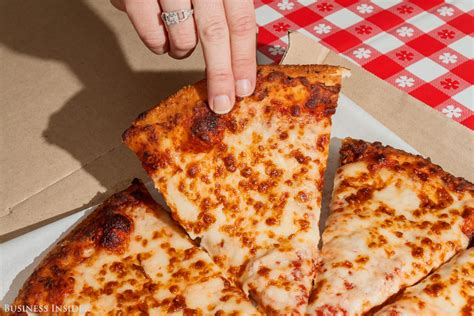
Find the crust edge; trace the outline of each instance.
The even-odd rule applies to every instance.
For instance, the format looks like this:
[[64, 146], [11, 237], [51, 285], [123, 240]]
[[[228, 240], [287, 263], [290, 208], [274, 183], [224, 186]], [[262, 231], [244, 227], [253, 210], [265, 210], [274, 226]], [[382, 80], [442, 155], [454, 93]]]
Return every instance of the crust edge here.
[[340, 160], [341, 166], [351, 163], [362, 161], [376, 163], [380, 163], [380, 160], [392, 157], [402, 157], [408, 160], [413, 164], [420, 168], [427, 168], [432, 173], [439, 176], [449, 187], [451, 189], [457, 192], [470, 192], [474, 195], [474, 184], [461, 177], [457, 177], [443, 170], [441, 166], [433, 163], [430, 158], [426, 158], [420, 155], [412, 154], [402, 150], [394, 148], [388, 145], [384, 145], [380, 142], [368, 142], [363, 140], [348, 138], [343, 139], [340, 151]]
[[[124, 246], [128, 243], [127, 239], [133, 229], [133, 222], [129, 219], [130, 226], [128, 226], [126, 208], [135, 205], [144, 204], [154, 209], [159, 205], [154, 201], [142, 182], [138, 179], [134, 179], [129, 187], [122, 191], [115, 193], [107, 199], [90, 214], [53, 246], [53, 247], [41, 261], [20, 289], [12, 305], [38, 305], [61, 304], [64, 298], [74, 285], [74, 280], [68, 279], [68, 271], [76, 265], [83, 256], [81, 250], [85, 247], [104, 248], [109, 251], [122, 251]], [[112, 244], [105, 242], [102, 246], [96, 245], [107, 234], [114, 234], [123, 244]]]
[[[124, 131], [122, 135], [122, 140], [126, 145], [130, 142], [136, 128], [141, 127], [166, 120], [173, 114], [177, 114], [185, 110], [186, 105], [180, 100], [193, 100], [196, 102], [206, 102], [207, 98], [206, 84], [206, 80], [200, 80], [194, 84], [185, 86], [163, 100], [153, 107], [138, 115], [129, 128]], [[305, 76], [315, 82], [323, 82], [328, 86], [334, 86], [340, 84], [342, 78], [350, 76], [350, 70], [344, 67], [328, 65], [257, 65], [257, 73], [263, 75], [267, 75], [272, 72], [282, 72], [286, 75], [291, 76]]]

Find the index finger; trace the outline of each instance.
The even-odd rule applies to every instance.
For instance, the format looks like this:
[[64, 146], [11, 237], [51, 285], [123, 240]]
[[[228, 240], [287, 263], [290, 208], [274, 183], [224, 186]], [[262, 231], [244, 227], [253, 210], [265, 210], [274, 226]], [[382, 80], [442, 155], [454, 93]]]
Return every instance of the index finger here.
[[208, 100], [210, 108], [215, 112], [219, 114], [223, 114], [230, 111], [235, 101], [235, 97], [234, 78], [232, 70], [230, 43], [229, 33], [225, 16], [225, 10], [222, 0], [193, 0], [195, 20], [199, 36], [203, 49], [206, 66], [206, 70], [208, 89]]
[[256, 76], [256, 21], [253, 0], [224, 0], [226, 15], [230, 33], [231, 50], [233, 71], [235, 82], [235, 87], [237, 96], [242, 97], [252, 94], [255, 88]]

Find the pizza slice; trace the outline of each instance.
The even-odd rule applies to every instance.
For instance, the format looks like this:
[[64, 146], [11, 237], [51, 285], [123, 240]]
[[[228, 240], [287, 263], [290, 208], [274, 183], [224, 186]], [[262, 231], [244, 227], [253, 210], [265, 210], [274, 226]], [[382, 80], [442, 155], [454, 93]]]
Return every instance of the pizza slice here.
[[42, 307], [42, 311], [51, 313], [68, 311], [72, 314], [84, 314], [88, 312], [95, 315], [140, 315], [147, 314], [200, 315], [259, 314], [255, 308], [242, 291], [225, 278], [221, 270], [203, 250], [193, 244], [182, 230], [170, 219], [168, 214], [152, 199], [141, 182], [135, 181], [128, 189], [112, 196], [94, 211], [52, 249], [24, 285], [14, 303], [16, 311]]
[[474, 233], [474, 185], [461, 178], [455, 178], [427, 159], [376, 143], [368, 143], [360, 140], [344, 139], [341, 149], [341, 167], [336, 171], [331, 209], [322, 238], [323, 244], [320, 256], [321, 260], [309, 302], [308, 313], [322, 315], [359, 315], [382, 303], [405, 287], [413, 285], [467, 246]]
[[374, 315], [381, 316], [400, 316], [437, 315], [441, 316], [450, 315], [474, 315], [474, 248], [471, 248], [458, 254], [450, 261], [418, 284], [405, 290], [395, 302], [386, 306]]
[[205, 81], [186, 87], [139, 117], [123, 135], [124, 141], [137, 155], [171, 209], [173, 218], [179, 222], [193, 239], [200, 238], [201, 244], [218, 264], [228, 272], [267, 312], [284, 313], [304, 313], [311, 285], [319, 237], [318, 227], [323, 179], [327, 158], [332, 115], [335, 111], [342, 75], [348, 71], [342, 68], [330, 66], [275, 66], [258, 66], [256, 89], [252, 96], [239, 99], [231, 112], [224, 115], [213, 114], [207, 106]]

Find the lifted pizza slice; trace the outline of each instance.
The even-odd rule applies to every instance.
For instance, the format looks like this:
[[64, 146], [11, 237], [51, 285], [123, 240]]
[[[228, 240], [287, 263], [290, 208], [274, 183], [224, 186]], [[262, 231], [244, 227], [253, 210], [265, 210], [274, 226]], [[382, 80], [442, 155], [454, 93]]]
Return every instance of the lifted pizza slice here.
[[208, 109], [205, 81], [184, 88], [149, 111], [141, 115], [123, 135], [124, 141], [137, 155], [171, 209], [173, 217], [181, 224], [192, 238], [201, 238], [201, 244], [219, 265], [225, 269], [260, 304], [269, 312], [282, 313], [304, 313], [312, 280], [319, 236], [318, 227], [323, 179], [327, 157], [332, 115], [335, 111], [342, 75], [348, 71], [342, 68], [330, 66], [275, 66], [258, 66], [256, 90], [252, 96], [239, 99], [231, 112], [224, 115], [216, 115]]
[[331, 210], [322, 239], [321, 259], [308, 309], [309, 314], [328, 315], [360, 315], [383, 302], [404, 288], [413, 285], [451, 258], [455, 253], [467, 247], [474, 232], [474, 185], [461, 178], [455, 178], [427, 159], [375, 143], [368, 143], [360, 140], [344, 139], [341, 150], [341, 166], [336, 172]]
[[93, 212], [53, 248], [26, 282], [14, 302], [15, 310], [24, 310], [42, 307], [44, 312], [69, 311], [71, 315], [90, 313], [94, 315], [141, 315], [145, 314], [158, 315], [170, 314], [175, 315], [225, 315], [234, 314], [247, 315], [258, 314], [258, 312], [242, 291], [225, 278], [221, 270], [204, 251], [193, 244], [182, 230], [170, 219], [168, 214], [152, 199], [141, 182], [136, 181], [128, 189], [112, 196]]
[[381, 316], [417, 316], [421, 315], [432, 316], [459, 315], [467, 316], [474, 315], [474, 247], [460, 253], [428, 277], [418, 284], [405, 290], [395, 302], [386, 306], [374, 315]]

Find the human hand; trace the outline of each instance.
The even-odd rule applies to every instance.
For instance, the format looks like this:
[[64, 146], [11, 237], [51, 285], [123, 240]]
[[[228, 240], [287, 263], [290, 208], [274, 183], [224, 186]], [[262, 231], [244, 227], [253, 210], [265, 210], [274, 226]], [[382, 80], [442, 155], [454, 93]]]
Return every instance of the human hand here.
[[[192, 53], [199, 39], [202, 45], [206, 67], [209, 106], [215, 113], [224, 114], [231, 110], [237, 96], [241, 97], [251, 95], [255, 89], [256, 73], [256, 24], [253, 0], [111, 0], [112, 4], [117, 8], [127, 13], [140, 38], [150, 50], [157, 54], [166, 54], [177, 59], [186, 58]], [[179, 23], [166, 26], [161, 18], [161, 13], [182, 10], [187, 10], [191, 9], [195, 10], [193, 16]]]

